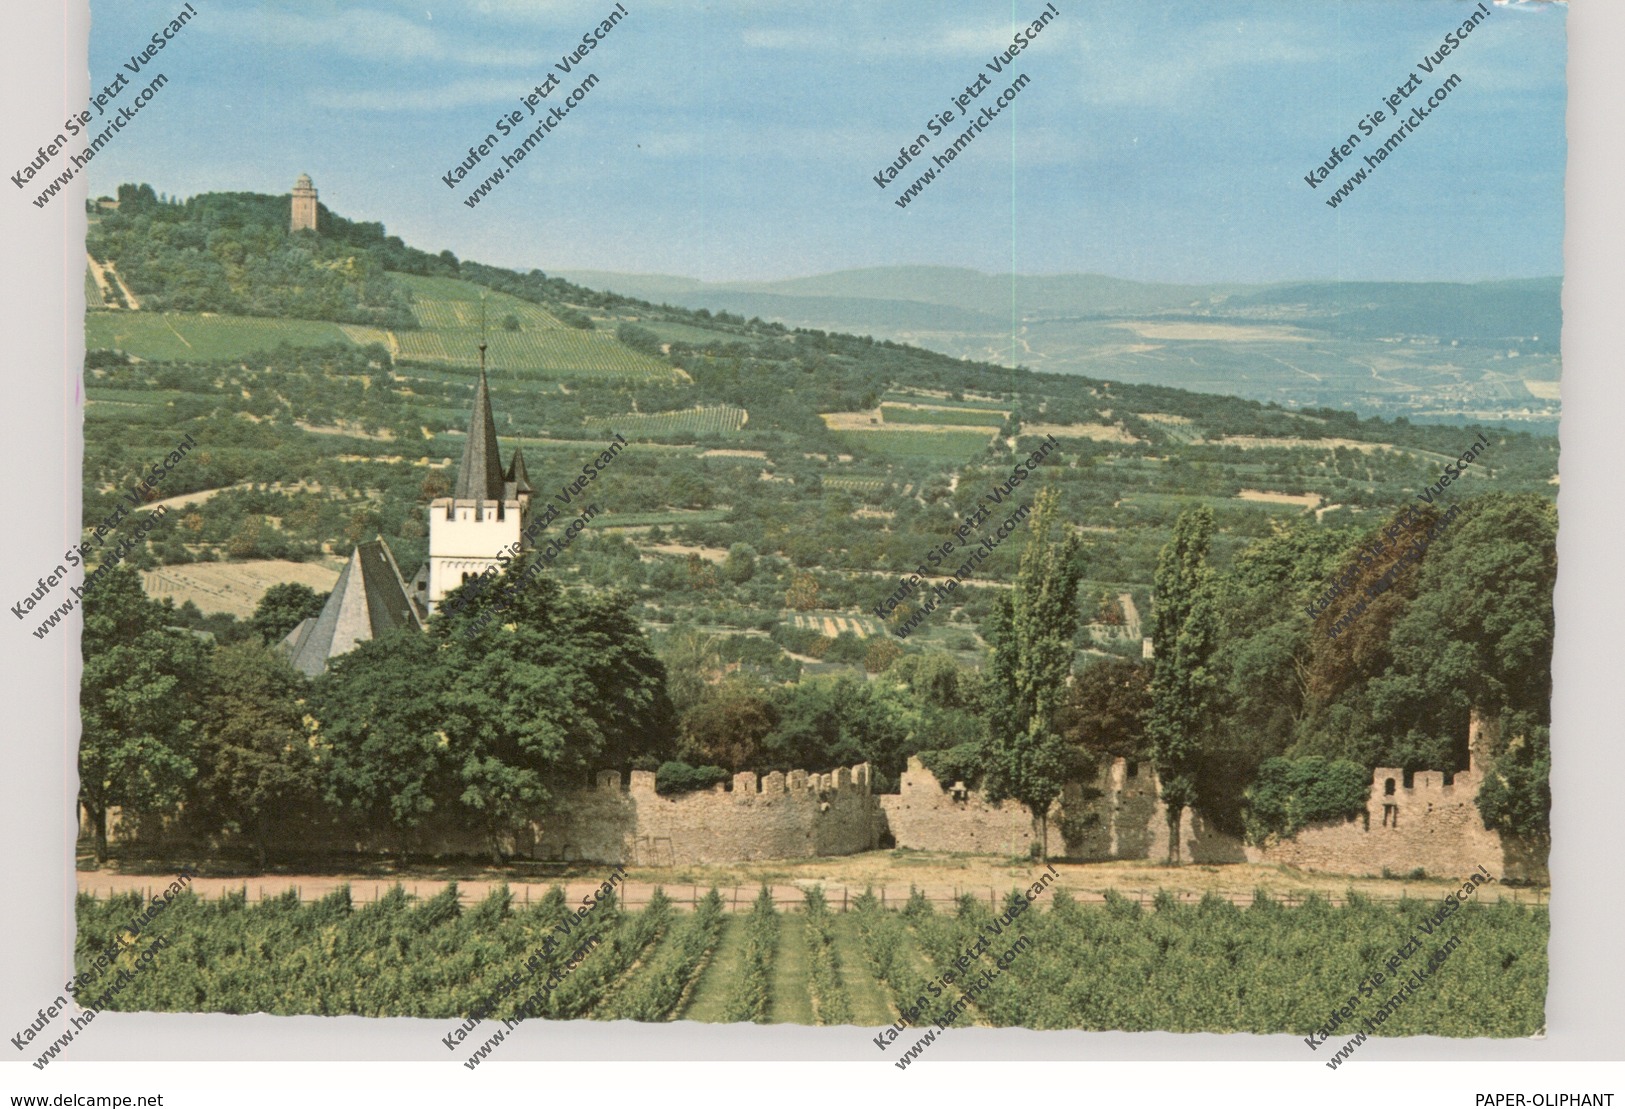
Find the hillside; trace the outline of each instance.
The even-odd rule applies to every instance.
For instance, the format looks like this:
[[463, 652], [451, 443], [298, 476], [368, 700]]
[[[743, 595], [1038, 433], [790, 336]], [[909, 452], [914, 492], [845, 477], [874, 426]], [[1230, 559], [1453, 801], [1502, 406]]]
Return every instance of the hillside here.
[[[87, 319], [85, 526], [102, 519], [136, 474], [190, 431], [200, 446], [165, 482], [173, 522], [130, 556], [151, 590], [236, 614], [252, 599], [239, 594], [295, 562], [323, 564], [382, 534], [409, 575], [426, 555], [425, 505], [448, 490], [461, 456], [483, 333], [504, 459], [521, 446], [537, 495], [549, 499], [614, 432], [631, 446], [592, 489], [601, 513], [555, 567], [559, 577], [589, 589], [621, 588], [677, 675], [708, 674], [677, 700], [681, 709], [725, 672], [718, 695], [769, 698], [784, 727], [761, 765], [835, 765], [876, 750], [882, 775], [931, 740], [947, 749], [981, 728], [970, 701], [929, 709], [931, 724], [887, 739], [842, 714], [870, 711], [851, 687], [808, 682], [942, 656], [974, 675], [986, 658], [987, 623], [1019, 562], [1019, 546], [996, 549], [905, 641], [889, 635], [874, 608], [1044, 442], [1053, 445], [1009, 507], [1057, 489], [1065, 519], [1081, 531], [1079, 663], [1142, 655], [1126, 624], [1153, 615], [1152, 575], [1177, 518], [1205, 505], [1216, 522], [1211, 561], [1235, 604], [1225, 608], [1240, 762], [1215, 761], [1215, 812], [1229, 812], [1263, 754], [1322, 753], [1372, 764], [1441, 766], [1465, 732], [1465, 704], [1444, 694], [1426, 699], [1428, 724], [1367, 697], [1345, 658], [1315, 636], [1301, 611], [1349, 553], [1441, 473], [1479, 431], [1087, 377], [997, 366], [903, 344], [598, 293], [536, 270], [522, 273], [426, 254], [369, 228], [360, 244], [297, 242], [294, 256], [343, 271], [390, 255], [427, 273], [386, 268], [377, 275], [405, 311], [393, 324], [149, 309], [195, 285], [181, 242], [204, 245], [217, 205], [197, 198], [152, 220], [167, 227], [164, 265], [131, 266], [93, 254], [96, 242], [123, 241], [125, 259], [158, 254], [128, 235], [120, 214], [100, 213], [92, 257], [127, 284], [139, 308], [92, 306]], [[1557, 441], [1482, 424], [1488, 455], [1450, 491], [1483, 502], [1516, 541], [1542, 545], [1556, 488]], [[1188, 327], [1233, 328], [1312, 351], [1310, 315], [1261, 322], [1263, 306], [1285, 311], [1290, 296], [1244, 307], [1249, 317], [1195, 320], [1188, 309], [1132, 325], [1163, 337], [1146, 345], [1223, 346], [1223, 340], [1170, 338]], [[301, 271], [266, 267], [251, 252], [223, 271], [233, 295], [272, 304]], [[229, 590], [192, 564], [225, 561], [254, 567]], [[1394, 302], [1338, 301], [1342, 319], [1379, 318]], [[227, 638], [245, 633], [225, 617], [176, 615]], [[1386, 637], [1403, 606], [1358, 634]], [[261, 245], [271, 257], [289, 247], [267, 231]], [[1216, 388], [1229, 364], [1200, 365]], [[1537, 718], [1540, 680], [1522, 683]], [[1414, 572], [1402, 578], [1406, 597], [1418, 588]]]
[[770, 282], [703, 283], [687, 278], [586, 272], [559, 275], [582, 284], [692, 309], [722, 310], [796, 326], [856, 330], [954, 355], [1043, 370], [1243, 396], [1292, 408], [1325, 406], [1444, 422], [1495, 420], [1547, 431], [1556, 430], [1561, 281], [1556, 278], [1476, 283], [1320, 282], [1264, 286], [1148, 284], [1096, 275], [992, 275], [964, 269], [914, 266], [855, 270]]

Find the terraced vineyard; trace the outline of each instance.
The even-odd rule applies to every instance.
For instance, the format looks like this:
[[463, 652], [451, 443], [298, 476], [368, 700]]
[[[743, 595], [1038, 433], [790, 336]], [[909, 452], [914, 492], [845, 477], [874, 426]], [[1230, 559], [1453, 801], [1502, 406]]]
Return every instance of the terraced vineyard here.
[[[586, 948], [544, 948], [543, 938], [573, 912], [560, 888], [530, 906], [516, 906], [505, 887], [470, 909], [461, 906], [454, 886], [421, 903], [397, 887], [372, 905], [353, 907], [347, 888], [306, 906], [294, 894], [250, 907], [241, 894], [210, 903], [186, 893], [149, 927], [168, 944], [112, 1001], [119, 1010], [411, 1016], [448, 1021], [474, 1010], [504, 976], [533, 964], [537, 984], [580, 956], [543, 1005], [545, 1018], [734, 1021], [885, 1025], [925, 996], [931, 1018], [957, 998], [940, 978], [983, 935], [990, 945], [960, 977], [995, 968], [991, 984], [957, 1023], [1043, 1028], [1310, 1033], [1411, 935], [1424, 936], [1416, 966], [1452, 935], [1462, 940], [1437, 971], [1383, 1024], [1383, 1034], [1522, 1037], [1543, 1029], [1549, 923], [1544, 906], [1470, 902], [1427, 938], [1432, 900], [1380, 905], [1354, 895], [1337, 909], [1317, 897], [1290, 909], [1261, 896], [1247, 909], [1215, 896], [1192, 906], [1163, 893], [1152, 911], [1110, 893], [1103, 905], [1081, 905], [1057, 889], [1004, 925], [985, 902], [967, 895], [952, 911], [937, 911], [921, 896], [892, 911], [865, 893], [847, 913], [833, 913], [816, 887], [796, 912], [780, 911], [764, 892], [749, 911], [727, 914], [715, 890], [685, 914], [658, 891], [642, 912], [624, 912], [612, 895], [601, 898], [576, 931]], [[77, 962], [84, 972], [112, 933], [141, 910], [141, 898], [79, 896]], [[491, 1019], [509, 1016], [527, 988], [498, 1001]], [[148, 945], [146, 935], [118, 959], [121, 967]]]
[[983, 428], [996, 431], [1008, 416], [1008, 412], [961, 407], [907, 406], [883, 402], [880, 409], [885, 424], [950, 425]]
[[617, 415], [595, 423], [607, 431], [617, 431], [633, 437], [689, 434], [699, 436], [728, 434], [742, 430], [749, 415], [744, 408], [730, 405], [701, 406], [686, 410], [655, 413], [632, 413]]
[[269, 350], [284, 342], [299, 347], [352, 341], [341, 324], [319, 321], [230, 316], [188, 312], [121, 312], [87, 312], [85, 321], [87, 349], [116, 350], [143, 360], [236, 359], [257, 351]]
[[[534, 331], [493, 331], [488, 334], [488, 364], [494, 369], [525, 369], [546, 370], [561, 378], [584, 377], [634, 380], [674, 380], [674, 370], [657, 360], [623, 346], [607, 334], [571, 330], [538, 330]], [[392, 332], [401, 359], [477, 367], [479, 332], [476, 327]]]
[[428, 329], [479, 329], [482, 303], [488, 330], [493, 333], [500, 331], [503, 317], [513, 315], [523, 330], [565, 330], [565, 325], [549, 312], [535, 304], [498, 291], [488, 290], [461, 280], [392, 273], [391, 278], [411, 292], [413, 313], [421, 327]]
[[[181, 312], [89, 311], [86, 316], [86, 348], [116, 350], [146, 361], [236, 359], [286, 343], [297, 348], [335, 343], [384, 345], [395, 359], [472, 368], [478, 365], [482, 290], [490, 366], [497, 369], [540, 370], [560, 379], [589, 378], [635, 382], [676, 380], [679, 374], [664, 362], [620, 344], [612, 334], [566, 327], [555, 315], [530, 302], [459, 280], [391, 274], [412, 296], [412, 311], [421, 327], [414, 330], [391, 330], [355, 324]], [[518, 330], [508, 330], [502, 323], [511, 316]], [[95, 284], [87, 277], [87, 290]]]
[[990, 434], [979, 431], [947, 431], [903, 429], [894, 425], [884, 428], [853, 430], [842, 429], [834, 432], [835, 436], [861, 457], [929, 459], [948, 465], [962, 464], [966, 458], [974, 458], [990, 445]]

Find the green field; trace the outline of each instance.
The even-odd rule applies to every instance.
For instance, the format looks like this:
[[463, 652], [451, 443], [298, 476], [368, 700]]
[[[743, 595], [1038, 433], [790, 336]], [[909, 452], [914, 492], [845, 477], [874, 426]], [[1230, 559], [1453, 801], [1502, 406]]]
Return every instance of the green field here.
[[619, 513], [609, 512], [593, 523], [598, 528], [670, 526], [685, 524], [717, 523], [727, 519], [731, 514], [731, 509], [675, 510]]
[[844, 476], [826, 476], [821, 479], [824, 487], [862, 492], [872, 492], [882, 490], [886, 484], [884, 480], [877, 478], [849, 477]]
[[501, 322], [506, 315], [513, 315], [523, 330], [564, 329], [565, 325], [539, 306], [504, 293], [456, 279], [391, 273], [391, 278], [411, 292], [413, 312], [422, 328], [433, 329], [480, 328], [482, 301], [488, 331], [494, 334], [502, 329]]
[[928, 405], [935, 408], [954, 409], [987, 413], [995, 413], [1001, 418], [1009, 414], [1010, 406], [1008, 402], [976, 399], [958, 400], [940, 397], [921, 392], [889, 391], [882, 396], [882, 403], [915, 404]]
[[119, 350], [138, 359], [156, 361], [238, 359], [256, 351], [269, 350], [284, 342], [297, 347], [352, 342], [342, 326], [331, 322], [230, 316], [185, 312], [108, 312], [87, 312], [85, 325], [87, 350]]
[[857, 456], [866, 458], [927, 459], [959, 467], [979, 455], [990, 443], [990, 435], [976, 432], [915, 431], [889, 428], [880, 430], [836, 431], [831, 433]]
[[[487, 363], [493, 370], [508, 369], [542, 370], [557, 378], [591, 377], [600, 379], [655, 380], [676, 380], [675, 370], [660, 361], [626, 347], [607, 334], [569, 329], [489, 332]], [[479, 363], [479, 331], [478, 327], [450, 328], [395, 332], [400, 358], [474, 367]]]
[[[922, 899], [890, 911], [866, 894], [847, 913], [831, 912], [816, 889], [790, 914], [763, 903], [729, 917], [715, 893], [685, 914], [658, 893], [641, 912], [625, 912], [609, 897], [592, 908], [569, 941], [543, 953], [543, 941], [574, 909], [557, 888], [532, 906], [515, 905], [504, 888], [470, 909], [460, 905], [454, 888], [420, 903], [396, 887], [374, 904], [356, 908], [345, 889], [307, 906], [294, 895], [248, 907], [242, 894], [207, 903], [186, 892], [116, 962], [123, 970], [161, 937], [166, 943], [107, 1006], [116, 1010], [421, 1017], [453, 1022], [476, 1009], [502, 979], [519, 970], [532, 983], [495, 1001], [492, 1018], [510, 1017], [534, 990], [547, 1019], [723, 1020], [879, 1025], [922, 996], [934, 1020], [960, 991], [929, 988], [980, 935], [992, 942], [961, 979], [997, 965], [991, 983], [956, 1023], [1055, 1029], [1309, 1034], [1354, 995], [1356, 1023], [1367, 1018], [1402, 982], [1454, 939], [1447, 958], [1383, 1023], [1380, 1035], [1529, 1037], [1543, 1030], [1549, 924], [1545, 907], [1471, 902], [1428, 935], [1423, 931], [1437, 902], [1412, 900], [1382, 906], [1354, 895], [1339, 909], [1316, 897], [1293, 909], [1263, 899], [1244, 909], [1218, 897], [1187, 905], [1161, 894], [1152, 910], [1111, 894], [1104, 904], [1081, 905], [1057, 890], [1001, 926], [986, 902], [966, 896], [953, 911], [936, 911]], [[144, 907], [136, 894], [103, 900], [78, 896], [77, 968], [86, 973], [110, 936]], [[1422, 947], [1368, 1000], [1357, 988], [1414, 934]], [[539, 988], [590, 937], [588, 949], [554, 992]], [[459, 1063], [501, 1026], [493, 1020], [470, 1035]]]
[[1004, 414], [990, 410], [965, 408], [906, 408], [891, 404], [881, 404], [882, 420], [887, 424], [947, 425], [998, 428], [1002, 425]]
[[594, 421], [594, 425], [632, 437], [678, 435], [686, 434], [698, 436], [730, 434], [742, 430], [747, 417], [746, 410], [736, 405], [706, 406], [679, 411], [643, 414], [639, 413], [623, 414]]
[[[184, 312], [88, 311], [86, 319], [87, 349], [116, 349], [144, 361], [235, 359], [285, 343], [296, 346], [381, 343], [398, 359], [472, 368], [479, 364], [481, 295], [484, 291], [488, 364], [494, 369], [535, 370], [557, 379], [668, 381], [679, 379], [676, 371], [659, 360], [621, 345], [611, 334], [569, 328], [540, 306], [460, 280], [391, 274], [412, 296], [412, 308], [421, 328], [393, 332], [370, 326], [319, 321], [270, 319]], [[516, 319], [518, 331], [501, 326], [508, 315]]]

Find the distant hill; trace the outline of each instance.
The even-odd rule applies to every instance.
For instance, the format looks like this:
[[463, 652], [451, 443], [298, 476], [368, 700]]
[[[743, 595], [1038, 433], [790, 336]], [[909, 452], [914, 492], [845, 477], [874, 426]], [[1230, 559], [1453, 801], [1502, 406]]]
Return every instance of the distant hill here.
[[775, 281], [710, 283], [682, 277], [563, 271], [555, 276], [590, 287], [680, 307], [733, 313], [794, 326], [867, 333], [956, 356], [1045, 370], [1244, 396], [1289, 407], [1332, 406], [1368, 413], [1438, 420], [1491, 419], [1555, 426], [1561, 279], [1555, 277], [1475, 283], [1331, 282], [1189, 285], [1146, 283], [1095, 274], [1000, 275], [953, 267], [900, 266], [852, 270]]

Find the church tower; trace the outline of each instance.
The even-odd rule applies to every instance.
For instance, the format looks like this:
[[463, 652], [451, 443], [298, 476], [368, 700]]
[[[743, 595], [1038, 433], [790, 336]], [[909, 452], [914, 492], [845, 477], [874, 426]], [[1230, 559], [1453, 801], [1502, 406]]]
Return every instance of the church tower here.
[[498, 553], [518, 551], [522, 532], [528, 520], [532, 490], [519, 449], [506, 471], [502, 465], [484, 364], [485, 342], [480, 343], [481, 367], [464, 452], [451, 496], [434, 499], [429, 508], [429, 561], [413, 584], [425, 611], [432, 613], [440, 601], [452, 590], [491, 567], [500, 568]]
[[317, 191], [308, 175], [302, 173], [298, 178], [292, 192], [292, 203], [290, 227], [291, 233], [303, 230], [317, 231]]

